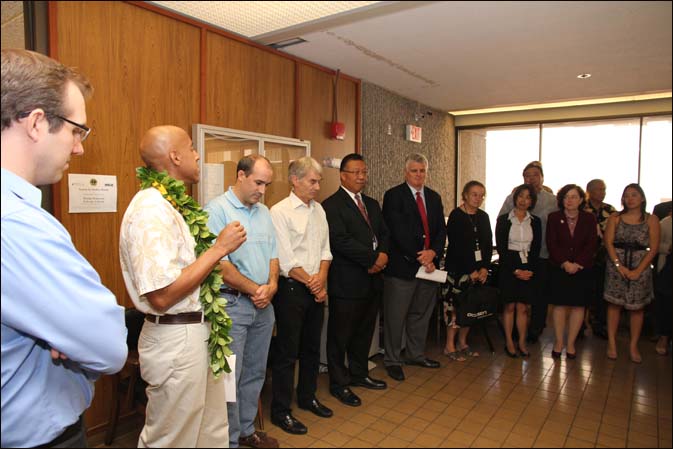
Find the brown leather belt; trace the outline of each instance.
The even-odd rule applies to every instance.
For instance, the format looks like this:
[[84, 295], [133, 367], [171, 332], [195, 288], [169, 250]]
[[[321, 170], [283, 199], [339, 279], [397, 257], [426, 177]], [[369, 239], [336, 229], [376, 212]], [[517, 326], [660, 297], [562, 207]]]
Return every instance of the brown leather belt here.
[[204, 321], [203, 316], [203, 312], [189, 312], [177, 314], [158, 316], [157, 315], [147, 314], [145, 316], [145, 320], [157, 324], [186, 324], [201, 323]]
[[232, 295], [237, 296], [241, 295], [241, 292], [235, 289], [230, 288], [226, 287], [222, 287], [220, 290], [220, 293], [223, 293]]

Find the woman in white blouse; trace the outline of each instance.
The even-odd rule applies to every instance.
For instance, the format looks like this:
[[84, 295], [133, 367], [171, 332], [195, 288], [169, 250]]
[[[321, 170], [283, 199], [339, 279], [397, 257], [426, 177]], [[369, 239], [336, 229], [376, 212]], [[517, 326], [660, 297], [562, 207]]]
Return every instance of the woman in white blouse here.
[[[505, 304], [503, 314], [506, 342], [505, 351], [508, 356], [515, 358], [520, 354], [523, 358], [529, 356], [526, 344], [526, 335], [528, 320], [528, 307], [535, 299], [535, 277], [541, 244], [542, 229], [540, 219], [529, 212], [535, 205], [537, 198], [536, 190], [531, 185], [523, 184], [515, 189], [512, 196], [514, 208], [509, 212], [498, 217], [495, 231], [497, 248], [499, 256], [499, 286], [502, 300]], [[515, 310], [518, 335], [518, 352], [512, 338]]]

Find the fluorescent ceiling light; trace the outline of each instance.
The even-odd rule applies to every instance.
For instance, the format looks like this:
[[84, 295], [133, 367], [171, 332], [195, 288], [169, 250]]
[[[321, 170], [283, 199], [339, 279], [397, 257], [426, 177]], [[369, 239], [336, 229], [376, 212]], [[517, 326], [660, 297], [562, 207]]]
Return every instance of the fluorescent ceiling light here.
[[666, 98], [671, 98], [672, 91], [661, 93], [638, 95], [619, 97], [605, 98], [548, 103], [514, 106], [483, 109], [468, 110], [452, 111], [448, 113], [455, 116], [505, 112], [527, 110], [555, 108], [576, 106], [598, 104], [648, 100]]

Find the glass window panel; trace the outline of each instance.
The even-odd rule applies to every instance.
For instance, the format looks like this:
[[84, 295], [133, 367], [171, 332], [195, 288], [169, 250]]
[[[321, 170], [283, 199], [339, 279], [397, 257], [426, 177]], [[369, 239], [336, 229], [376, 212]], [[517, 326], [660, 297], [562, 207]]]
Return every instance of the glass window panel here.
[[272, 165], [274, 174], [272, 184], [267, 187], [265, 198], [265, 204], [270, 208], [276, 203], [288, 196], [290, 191], [290, 186], [288, 178], [288, 172], [289, 164], [295, 160], [307, 155], [307, 148], [304, 146], [298, 146], [285, 143], [278, 143], [266, 141], [264, 149], [265, 155], [270, 161]]
[[200, 174], [204, 183], [203, 196], [200, 200], [204, 205], [217, 196], [225, 192], [228, 188], [236, 183], [236, 168], [239, 160], [245, 156], [259, 154], [259, 144], [257, 140], [211, 133], [204, 133], [205, 156], [203, 163], [204, 172]]
[[645, 117], [643, 121], [640, 183], [647, 197], [647, 208], [649, 212], [660, 202], [671, 200], [673, 179], [671, 170], [672, 162], [672, 135], [671, 116], [663, 116], [661, 117]]
[[575, 183], [585, 188], [588, 181], [595, 178], [603, 179], [607, 187], [606, 202], [619, 209], [622, 190], [627, 184], [638, 181], [638, 168], [639, 128], [639, 118], [617, 120], [544, 124], [542, 130], [542, 147], [541, 151], [545, 177], [544, 184], [550, 187], [555, 193], [566, 184]]
[[[528, 126], [488, 129], [486, 133], [486, 162], [485, 183], [487, 195], [482, 207], [488, 214], [494, 231], [498, 214], [506, 198], [515, 187], [523, 183], [522, 171], [526, 164], [534, 160], [538, 160], [539, 154], [539, 129], [538, 125]], [[458, 197], [462, 191], [462, 184], [459, 188]], [[463, 184], [470, 180], [466, 179]]]

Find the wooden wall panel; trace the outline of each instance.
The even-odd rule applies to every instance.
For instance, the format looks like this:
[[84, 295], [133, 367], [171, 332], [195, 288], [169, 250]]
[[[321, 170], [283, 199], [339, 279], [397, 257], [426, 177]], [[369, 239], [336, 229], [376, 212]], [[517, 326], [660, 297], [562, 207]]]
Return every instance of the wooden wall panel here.
[[[129, 202], [138, 189], [134, 168], [142, 164], [137, 147], [144, 132], [153, 125], [174, 124], [191, 132], [191, 125], [198, 121], [199, 103], [199, 28], [120, 2], [56, 2], [57, 37], [56, 57], [67, 65], [77, 66], [91, 81], [96, 91], [87, 105], [87, 122], [94, 131], [84, 145], [86, 154], [72, 159], [69, 173], [117, 175], [118, 189], [117, 213], [83, 214], [68, 214], [67, 176], [55, 191], [61, 206], [60, 219], [72, 235], [75, 246], [92, 264], [101, 276], [103, 283], [115, 293], [120, 304], [131, 306], [120, 270], [118, 243], [121, 220]], [[110, 380], [104, 376], [97, 384], [96, 397], [86, 415], [88, 429], [93, 430], [107, 423], [108, 406], [111, 399]]]
[[[346, 125], [346, 131], [345, 140], [334, 140], [329, 137], [329, 131], [332, 120], [333, 90], [333, 83], [334, 75], [304, 64], [298, 64], [298, 100], [299, 104], [298, 133], [297, 138], [311, 141], [311, 156], [321, 163], [325, 157], [341, 158], [346, 155], [356, 151], [357, 125], [358, 113], [359, 83], [341, 78], [338, 87], [338, 120]], [[317, 200], [321, 201], [336, 191], [340, 184], [338, 169], [325, 168], [321, 185], [321, 190]]]
[[205, 124], [287, 137], [294, 137], [294, 128], [295, 88], [294, 84], [295, 70], [293, 61], [240, 42], [236, 41], [208, 31], [206, 39], [206, 111]]
[[199, 93], [199, 29], [125, 3], [113, 2], [57, 2], [58, 30], [68, 30], [58, 34], [57, 58], [65, 64], [79, 67], [94, 85], [94, 95], [87, 105], [88, 122], [93, 129], [92, 134], [86, 142], [84, 156], [71, 159], [70, 173], [110, 174], [118, 177], [118, 212], [114, 214], [69, 214], [67, 184], [60, 189], [61, 219], [73, 236], [74, 243], [100, 273], [104, 283], [114, 291], [121, 303], [127, 306], [132, 305], [126, 296], [118, 259], [118, 235], [123, 213], [138, 187], [134, 169], [143, 163], [138, 154], [138, 145], [145, 131], [155, 125], [172, 124], [182, 127], [190, 132], [192, 123], [198, 121]]

